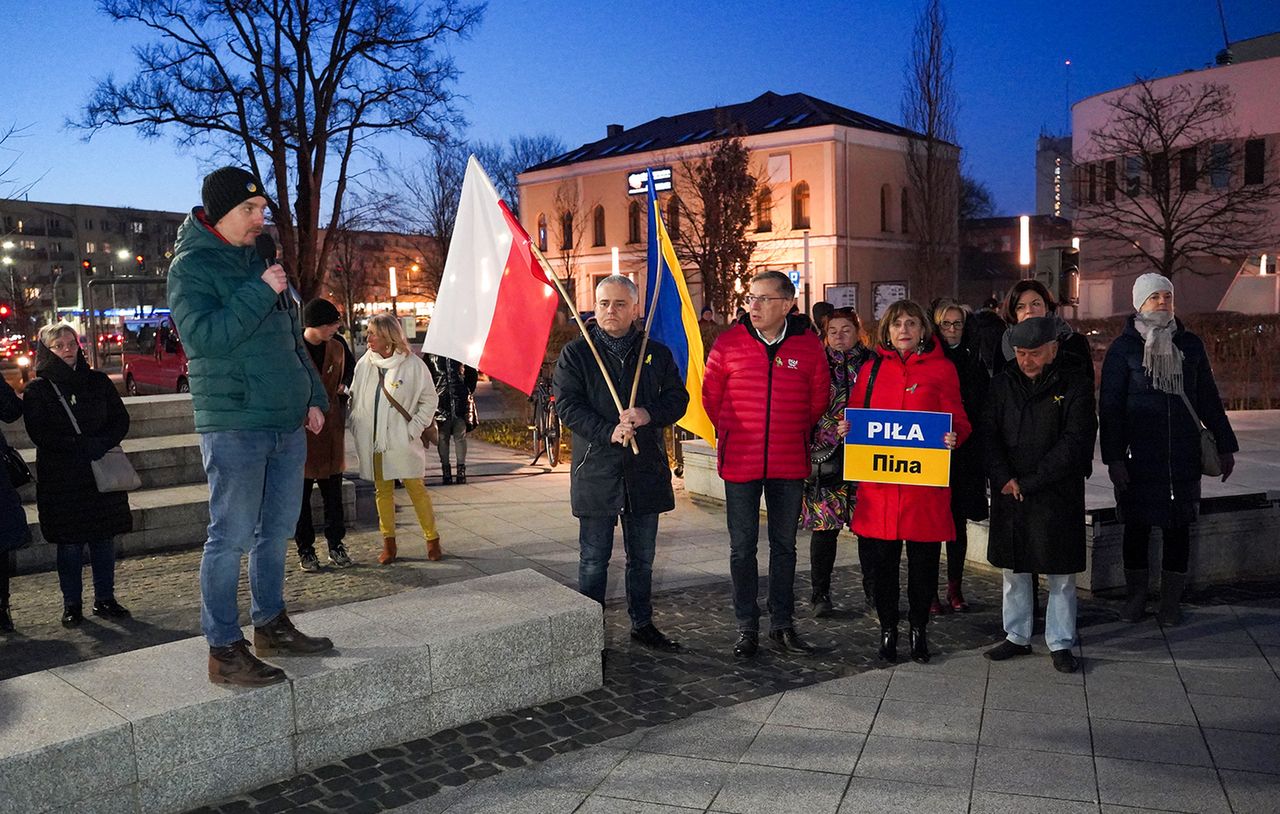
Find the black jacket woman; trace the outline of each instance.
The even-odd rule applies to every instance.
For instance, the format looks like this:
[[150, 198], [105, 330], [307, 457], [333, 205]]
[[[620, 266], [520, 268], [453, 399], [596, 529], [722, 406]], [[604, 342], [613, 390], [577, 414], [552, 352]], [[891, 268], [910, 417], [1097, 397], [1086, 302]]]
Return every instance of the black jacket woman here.
[[971, 316], [960, 303], [951, 298], [941, 298], [933, 303], [932, 318], [945, 355], [954, 364], [959, 379], [961, 399], [966, 415], [972, 418], [973, 432], [951, 455], [950, 479], [952, 516], [955, 523], [956, 538], [946, 542], [947, 566], [947, 586], [945, 604], [935, 595], [930, 606], [930, 614], [937, 615], [949, 611], [965, 612], [970, 608], [962, 593], [963, 570], [967, 552], [967, 522], [987, 519], [988, 513], [983, 452], [983, 437], [977, 417], [982, 416], [990, 384], [989, 374], [972, 343], [972, 332], [966, 329]]
[[[1091, 383], [1096, 381], [1091, 349], [1087, 339], [1072, 328], [1058, 313], [1057, 303], [1046, 287], [1037, 280], [1021, 280], [1012, 287], [1003, 304], [1003, 317], [1009, 328], [1030, 317], [1047, 317], [1055, 321], [1059, 346], [1057, 359], [1060, 367], [1069, 368], [1073, 367], [1087, 374]], [[1006, 328], [999, 352], [993, 357], [993, 376], [999, 373], [1005, 366], [1013, 363], [1014, 351]]]
[[[10, 578], [13, 572], [13, 562], [14, 552], [29, 542], [29, 531], [26, 516], [18, 493], [9, 476], [7, 467], [0, 465], [0, 634], [12, 632], [14, 628], [10, 611]], [[6, 380], [0, 377], [0, 421], [11, 423], [22, 417], [22, 403]], [[0, 434], [0, 453], [10, 453], [7, 441]]]
[[1202, 467], [1199, 424], [1188, 410], [1183, 394], [1215, 439], [1225, 481], [1232, 471], [1238, 444], [1222, 403], [1202, 341], [1175, 318], [1172, 283], [1161, 275], [1150, 273], [1140, 276], [1134, 285], [1133, 300], [1137, 313], [1130, 317], [1122, 334], [1111, 345], [1104, 360], [1099, 401], [1101, 454], [1117, 493], [1118, 506], [1124, 526], [1123, 552], [1129, 600], [1121, 613], [1124, 621], [1138, 621], [1144, 613], [1148, 583], [1148, 543], [1152, 526], [1162, 527], [1162, 586], [1159, 616], [1161, 624], [1176, 624], [1189, 561], [1190, 527], [1198, 513]]
[[[107, 618], [127, 617], [130, 613], [116, 601], [114, 590], [115, 551], [113, 537], [133, 529], [127, 492], [102, 493], [98, 491], [90, 463], [121, 443], [129, 429], [130, 417], [113, 383], [105, 374], [88, 368], [75, 328], [64, 322], [41, 329], [36, 361], [36, 377], [24, 388], [23, 411], [27, 432], [37, 449], [37, 505], [41, 531], [46, 541], [57, 545], [57, 564], [64, 605], [62, 624], [70, 628], [82, 622], [82, 555], [87, 544], [92, 570], [95, 599], [92, 613]], [[81, 432], [75, 431], [67, 410], [74, 414]]]
[[[467, 443], [466, 435], [477, 427], [478, 420], [474, 396], [478, 381], [478, 373], [476, 369], [456, 360], [434, 354], [423, 354], [435, 382], [438, 399], [436, 418], [438, 437], [437, 447], [442, 469], [442, 484], [467, 483], [466, 466]], [[451, 465], [451, 444], [456, 450], [456, 480]]]
[[[807, 479], [801, 507], [800, 526], [812, 531], [810, 543], [812, 588], [811, 601], [815, 618], [829, 616], [833, 610], [830, 594], [831, 578], [837, 551], [836, 544], [840, 529], [848, 526], [853, 514], [857, 484], [844, 480], [842, 466], [837, 466], [835, 472]], [[862, 341], [862, 325], [857, 313], [852, 308], [837, 308], [819, 318], [831, 376], [830, 404], [813, 429], [813, 448], [833, 449], [831, 460], [837, 463], [844, 458], [843, 437], [838, 431], [844, 419], [844, 412], [861, 367], [871, 356], [871, 351]], [[859, 558], [867, 606], [873, 606], [871, 566], [875, 555], [869, 548], [870, 543], [859, 540]]]

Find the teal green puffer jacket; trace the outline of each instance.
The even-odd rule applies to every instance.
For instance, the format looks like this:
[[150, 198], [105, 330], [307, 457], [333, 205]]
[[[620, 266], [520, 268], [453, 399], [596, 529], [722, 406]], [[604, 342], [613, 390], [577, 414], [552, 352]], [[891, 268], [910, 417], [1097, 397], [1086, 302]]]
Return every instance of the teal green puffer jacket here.
[[253, 247], [237, 247], [225, 243], [198, 218], [196, 208], [180, 227], [168, 279], [168, 302], [189, 362], [189, 378], [197, 432], [240, 430], [292, 431], [303, 425], [310, 405], [327, 411], [327, 398], [318, 374], [304, 347], [299, 309], [293, 304], [287, 312], [276, 308], [278, 295], [260, 278], [266, 265]]

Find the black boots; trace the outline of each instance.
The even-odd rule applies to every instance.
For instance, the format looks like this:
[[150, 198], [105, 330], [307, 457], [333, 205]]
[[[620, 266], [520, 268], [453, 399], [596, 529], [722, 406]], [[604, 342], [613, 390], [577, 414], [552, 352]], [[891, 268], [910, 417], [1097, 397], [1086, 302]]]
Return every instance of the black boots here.
[[1185, 588], [1187, 575], [1182, 573], [1163, 571], [1159, 607], [1157, 615], [1158, 620], [1162, 626], [1173, 626], [1179, 624], [1181, 620], [1180, 602]]
[[450, 464], [446, 463], [442, 463], [442, 485], [450, 485], [454, 483], [454, 479]]
[[918, 627], [912, 626], [909, 631], [910, 647], [910, 656], [913, 661], [922, 664], [928, 663], [930, 659], [930, 653], [927, 646], [926, 631], [926, 627]]
[[467, 484], [466, 468], [465, 465], [460, 463], [456, 469], [457, 473], [456, 482], [458, 484]]
[[1143, 617], [1148, 596], [1149, 574], [1148, 569], [1125, 569], [1125, 577], [1127, 592], [1127, 600], [1120, 613], [1120, 620], [1131, 623], [1140, 621]]
[[878, 653], [881, 660], [892, 663], [897, 661], [897, 654], [898, 632], [896, 628], [882, 628], [881, 633], [880, 645]]

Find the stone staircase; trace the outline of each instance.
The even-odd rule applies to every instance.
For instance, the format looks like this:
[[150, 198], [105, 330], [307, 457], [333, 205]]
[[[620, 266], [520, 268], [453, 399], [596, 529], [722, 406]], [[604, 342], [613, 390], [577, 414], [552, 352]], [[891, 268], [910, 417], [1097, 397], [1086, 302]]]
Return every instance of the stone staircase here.
[[[199, 435], [195, 433], [190, 394], [124, 397], [131, 418], [130, 433], [121, 445], [142, 479], [142, 488], [130, 494], [134, 531], [117, 539], [117, 553], [122, 556], [203, 546], [207, 535], [209, 495], [200, 453]], [[35, 502], [35, 484], [26, 485], [20, 491], [33, 537], [32, 544], [16, 553], [18, 572], [53, 569], [57, 552], [40, 535]], [[5, 437], [35, 471], [36, 451], [21, 421], [2, 426]], [[355, 519], [355, 485], [346, 481], [343, 491], [349, 527]], [[317, 489], [312, 498], [318, 529], [324, 526]]]

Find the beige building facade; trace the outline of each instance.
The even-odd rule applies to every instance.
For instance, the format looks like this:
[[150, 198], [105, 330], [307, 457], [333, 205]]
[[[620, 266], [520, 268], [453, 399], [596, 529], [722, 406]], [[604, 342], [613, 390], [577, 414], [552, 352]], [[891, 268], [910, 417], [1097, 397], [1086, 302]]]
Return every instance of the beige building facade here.
[[[558, 276], [569, 281], [580, 311], [592, 308], [595, 282], [617, 269], [643, 285], [647, 261], [647, 198], [643, 179], [646, 168], [672, 171], [677, 195], [687, 184], [686, 162], [705, 156], [716, 141], [728, 133], [727, 122], [741, 129], [757, 177], [767, 180], [768, 191], [757, 200], [748, 236], [756, 243], [751, 265], [757, 270], [780, 270], [794, 275], [802, 309], [820, 300], [856, 308], [864, 318], [876, 318], [888, 304], [905, 296], [928, 299], [937, 292], [911, 292], [907, 275], [914, 250], [907, 213], [911, 200], [905, 160], [911, 131], [802, 94], [767, 94], [744, 104], [662, 118], [628, 129], [611, 124], [605, 137], [520, 174], [520, 221], [543, 250]], [[673, 193], [658, 180], [659, 198], [669, 232], [682, 229], [681, 215], [672, 204]], [[684, 269], [695, 307], [702, 307], [701, 287], [696, 269]]]

